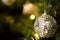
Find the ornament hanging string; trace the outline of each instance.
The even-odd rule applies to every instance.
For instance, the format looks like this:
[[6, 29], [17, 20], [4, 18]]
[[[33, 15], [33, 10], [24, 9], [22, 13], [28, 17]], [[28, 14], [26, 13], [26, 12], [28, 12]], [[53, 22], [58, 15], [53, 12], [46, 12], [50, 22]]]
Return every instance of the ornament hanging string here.
[[47, 7], [47, 0], [44, 0], [44, 14], [48, 14], [46, 13]]

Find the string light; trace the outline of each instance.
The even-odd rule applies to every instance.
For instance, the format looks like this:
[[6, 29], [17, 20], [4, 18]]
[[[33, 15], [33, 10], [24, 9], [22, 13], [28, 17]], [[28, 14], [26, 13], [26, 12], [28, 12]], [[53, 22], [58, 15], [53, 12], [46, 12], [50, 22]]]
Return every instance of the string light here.
[[38, 34], [34, 34], [34, 35], [36, 39], [37, 40], [40, 38]]
[[30, 10], [32, 9], [33, 5], [32, 3], [28, 3], [24, 5], [23, 6], [23, 12], [24, 14], [29, 13]]
[[30, 15], [30, 19], [33, 20], [35, 19], [35, 15]]
[[17, 0], [1, 0], [3, 4], [4, 3], [6, 5], [13, 5], [13, 3]]

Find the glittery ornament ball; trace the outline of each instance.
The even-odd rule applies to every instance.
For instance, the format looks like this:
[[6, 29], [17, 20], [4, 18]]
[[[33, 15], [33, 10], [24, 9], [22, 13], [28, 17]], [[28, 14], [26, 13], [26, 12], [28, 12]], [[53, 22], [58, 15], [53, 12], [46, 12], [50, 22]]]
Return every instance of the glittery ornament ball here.
[[35, 31], [39, 36], [45, 38], [43, 37], [48, 37], [46, 38], [53, 36], [55, 33], [58, 27], [55, 19], [51, 16], [47, 14], [42, 14], [42, 15], [38, 17], [35, 21], [34, 25], [34, 29]]

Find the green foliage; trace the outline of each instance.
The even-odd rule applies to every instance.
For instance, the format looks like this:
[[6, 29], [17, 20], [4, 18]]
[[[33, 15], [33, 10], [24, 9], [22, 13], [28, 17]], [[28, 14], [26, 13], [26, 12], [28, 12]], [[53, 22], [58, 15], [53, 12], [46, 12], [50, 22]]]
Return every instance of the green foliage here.
[[[10, 29], [13, 31], [17, 31], [25, 35], [26, 36], [26, 40], [28, 39], [29, 40], [28, 36], [29, 38], [32, 32], [33, 30], [34, 32], [33, 21], [29, 19], [29, 16], [31, 15], [18, 15], [14, 17], [15, 21], [15, 23], [11, 25], [10, 24]], [[59, 27], [60, 25], [60, 8], [59, 10], [60, 6], [60, 0], [29, 0], [30, 2], [34, 4], [39, 8], [39, 12], [38, 12], [40, 15], [43, 14], [44, 10], [44, 2], [47, 1], [47, 9], [47, 13], [55, 18], [58, 24]], [[25, 0], [16, 0], [16, 1], [15, 5], [19, 7], [25, 3], [27, 1]], [[1, 17], [0, 19], [3, 19], [1, 20], [0, 21], [3, 22], [5, 25], [6, 21], [5, 19], [4, 16], [2, 17], [1, 15], [0, 18]], [[60, 32], [58, 32], [57, 35], [56, 40], [59, 40], [60, 38]], [[43, 3], [42, 6], [41, 6], [37, 3]], [[48, 6], [48, 5], [52, 4], [51, 5], [53, 6], [49, 7]], [[11, 6], [11, 9], [15, 9], [15, 8]], [[56, 16], [54, 16], [55, 12], [56, 10]], [[1, 0], [0, 3], [2, 6]], [[3, 10], [2, 7], [1, 9]], [[60, 31], [59, 29], [58, 31]]]

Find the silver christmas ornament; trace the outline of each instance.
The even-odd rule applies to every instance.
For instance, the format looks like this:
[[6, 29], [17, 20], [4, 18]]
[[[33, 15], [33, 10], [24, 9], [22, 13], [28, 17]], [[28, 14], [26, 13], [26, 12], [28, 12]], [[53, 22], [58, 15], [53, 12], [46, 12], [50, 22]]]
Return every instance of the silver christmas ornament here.
[[39, 35], [39, 36], [44, 38], [45, 36], [46, 38], [50, 37], [54, 35], [57, 29], [57, 24], [54, 18], [51, 16], [45, 13], [43, 14], [36, 19], [34, 25], [35, 32]]

